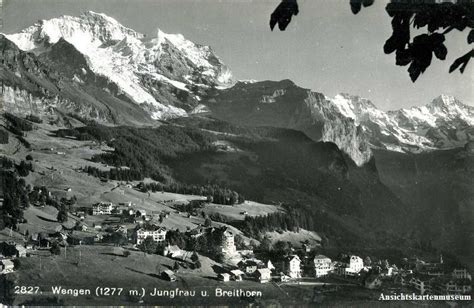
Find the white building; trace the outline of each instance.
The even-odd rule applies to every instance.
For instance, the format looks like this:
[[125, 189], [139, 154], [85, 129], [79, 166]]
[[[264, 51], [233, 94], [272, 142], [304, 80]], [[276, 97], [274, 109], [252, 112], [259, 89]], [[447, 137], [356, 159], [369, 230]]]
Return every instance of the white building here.
[[0, 273], [4, 274], [13, 272], [14, 270], [14, 264], [11, 260], [5, 259], [4, 260], [0, 260]]
[[139, 246], [147, 237], [151, 237], [155, 242], [160, 242], [165, 241], [166, 237], [167, 230], [165, 228], [153, 225], [147, 225], [137, 231], [137, 238], [136, 242]]
[[271, 279], [271, 271], [267, 268], [261, 268], [263, 269], [258, 269], [256, 272], [256, 276], [259, 282], [262, 283], [266, 283], [270, 281]]
[[94, 215], [108, 215], [112, 214], [113, 207], [113, 203], [109, 202], [101, 202], [94, 205], [93, 204], [92, 213]]
[[346, 266], [344, 270], [344, 274], [347, 275], [355, 275], [359, 273], [364, 267], [363, 260], [358, 256], [352, 255], [350, 256], [349, 256], [347, 261], [346, 262]]
[[319, 255], [315, 256], [314, 261], [315, 277], [317, 278], [328, 275], [333, 269], [331, 259], [323, 255]]
[[287, 260], [287, 275], [294, 279], [297, 278], [301, 278], [301, 262], [300, 258], [296, 255], [291, 255]]
[[469, 273], [467, 269], [463, 268], [465, 269], [454, 269], [452, 275], [453, 278], [458, 279], [465, 279], [472, 280], [471, 274]]
[[447, 283], [446, 284], [446, 292], [449, 294], [469, 294], [472, 290], [472, 288], [470, 284], [462, 281], [454, 281], [452, 280]]
[[426, 293], [431, 293], [432, 290], [431, 285], [429, 280], [425, 279], [417, 278], [418, 277], [414, 277], [410, 280], [410, 284], [422, 295], [423, 295]]
[[222, 253], [229, 254], [235, 254], [237, 250], [234, 241], [234, 234], [228, 230], [227, 230], [223, 232], [222, 236], [222, 240], [221, 249]]

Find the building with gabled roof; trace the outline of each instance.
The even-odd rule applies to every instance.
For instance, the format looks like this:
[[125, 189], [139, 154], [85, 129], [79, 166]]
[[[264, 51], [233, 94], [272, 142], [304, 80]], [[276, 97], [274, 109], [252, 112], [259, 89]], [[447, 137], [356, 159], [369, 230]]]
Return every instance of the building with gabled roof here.
[[14, 271], [14, 264], [11, 260], [7, 259], [2, 259], [4, 260], [0, 260], [0, 273], [5, 274], [10, 273]]
[[303, 277], [302, 276], [301, 265], [301, 260], [298, 255], [291, 255], [286, 259], [287, 275], [294, 279]]
[[329, 274], [333, 269], [332, 263], [331, 259], [323, 255], [316, 255], [313, 261], [314, 265], [315, 277], [317, 278], [325, 276]]
[[146, 224], [136, 231], [136, 241], [137, 245], [140, 245], [146, 238], [150, 237], [156, 242], [161, 242], [165, 241], [167, 232], [166, 228], [159, 226]]
[[271, 279], [271, 271], [267, 268], [260, 268], [262, 269], [257, 269], [256, 273], [256, 277], [259, 282], [262, 283], [266, 283], [270, 281]]

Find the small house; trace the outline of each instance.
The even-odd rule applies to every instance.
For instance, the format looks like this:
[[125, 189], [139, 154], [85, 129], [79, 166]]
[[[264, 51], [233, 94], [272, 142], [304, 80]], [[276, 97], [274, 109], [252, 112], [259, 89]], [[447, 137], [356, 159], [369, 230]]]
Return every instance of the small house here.
[[102, 242], [104, 238], [104, 233], [97, 233], [94, 237], [94, 242]]
[[257, 280], [261, 283], [266, 283], [270, 281], [271, 279], [271, 271], [267, 268], [261, 268], [263, 269], [258, 269], [256, 272], [256, 276]]
[[242, 281], [243, 279], [243, 275], [246, 274], [242, 271], [238, 269], [234, 270], [231, 271], [231, 276], [234, 281]]
[[238, 265], [241, 270], [242, 270], [247, 274], [252, 274], [256, 272], [258, 268], [258, 263], [252, 260], [244, 260], [240, 262], [239, 263]]
[[177, 258], [181, 257], [184, 253], [184, 251], [180, 249], [177, 245], [169, 245], [165, 247], [164, 252], [164, 256], [166, 256], [172, 258]]
[[4, 274], [13, 272], [14, 270], [14, 264], [11, 260], [5, 259], [4, 260], [0, 260], [0, 273]]
[[26, 257], [27, 255], [27, 251], [25, 247], [20, 245], [15, 245], [16, 255], [16, 257]]
[[231, 275], [227, 273], [221, 273], [218, 275], [218, 279], [221, 281], [226, 282], [230, 281], [230, 279]]
[[472, 280], [471, 274], [469, 272], [466, 268], [461, 268], [463, 269], [454, 269], [452, 273], [452, 277], [456, 279], [465, 279]]
[[176, 277], [174, 272], [170, 270], [166, 270], [162, 272], [161, 277], [166, 280], [171, 281], [171, 282], [176, 281]]
[[98, 203], [93, 205], [92, 212], [93, 215], [111, 215], [114, 207], [112, 202], [100, 202]]
[[288, 282], [291, 278], [291, 277], [287, 275], [282, 272], [280, 274], [280, 281], [283, 282]]

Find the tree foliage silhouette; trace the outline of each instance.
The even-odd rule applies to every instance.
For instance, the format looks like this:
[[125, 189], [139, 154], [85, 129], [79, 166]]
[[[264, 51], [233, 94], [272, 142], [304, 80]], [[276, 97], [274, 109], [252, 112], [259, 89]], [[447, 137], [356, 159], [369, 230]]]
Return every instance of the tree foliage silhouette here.
[[[436, 0], [427, 0], [423, 1], [415, 0], [392, 0], [386, 6], [386, 11], [392, 20], [392, 34], [385, 43], [383, 51], [387, 54], [395, 53], [396, 65], [401, 66], [408, 66], [407, 72], [414, 83], [418, 78], [431, 64], [433, 55], [440, 60], [445, 60], [448, 51], [444, 43], [447, 34], [454, 30], [463, 31], [467, 28], [470, 29], [467, 38], [467, 43], [471, 45], [474, 41], [474, 3], [469, 0], [454, 0], [450, 2], [437, 3]], [[299, 12], [297, 0], [283, 0], [271, 15], [270, 24], [271, 30], [278, 23], [280, 30], [284, 31], [291, 21], [291, 17]], [[469, 62], [474, 56], [474, 48], [454, 61], [450, 67], [449, 72], [457, 70], [463, 73]], [[362, 8], [371, 6], [375, 0], [350, 0], [351, 11], [355, 14], [359, 13]], [[412, 38], [411, 28], [419, 33], [422, 28], [424, 33], [418, 34]]]
[[299, 12], [297, 0], [282, 0], [282, 1], [271, 15], [270, 23], [270, 27], [272, 31], [277, 23], [280, 30], [284, 31], [291, 21], [293, 15], [297, 15]]

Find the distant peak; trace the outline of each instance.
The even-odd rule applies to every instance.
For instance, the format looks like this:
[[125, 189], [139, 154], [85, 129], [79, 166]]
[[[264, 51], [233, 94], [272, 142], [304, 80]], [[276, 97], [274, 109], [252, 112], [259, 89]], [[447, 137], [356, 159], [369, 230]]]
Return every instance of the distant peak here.
[[335, 98], [340, 98], [352, 101], [354, 103], [360, 106], [368, 107], [377, 109], [377, 108], [369, 99], [361, 97], [357, 95], [353, 95], [346, 93], [338, 93]]
[[444, 94], [442, 94], [434, 99], [434, 100], [426, 106], [431, 107], [446, 107], [461, 106], [465, 106], [453, 96]]

